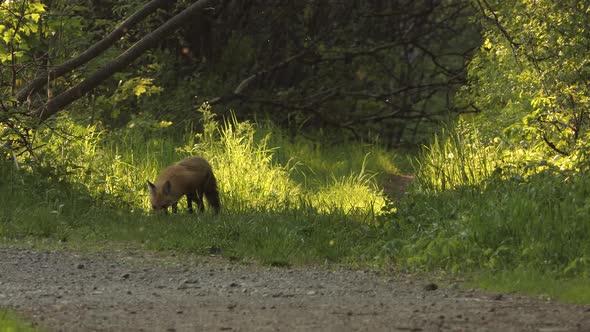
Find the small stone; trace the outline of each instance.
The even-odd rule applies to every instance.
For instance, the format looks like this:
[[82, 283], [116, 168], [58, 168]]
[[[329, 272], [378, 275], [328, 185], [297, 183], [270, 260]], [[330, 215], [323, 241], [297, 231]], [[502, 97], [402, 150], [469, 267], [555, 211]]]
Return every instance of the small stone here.
[[318, 293], [316, 291], [312, 290], [311, 290], [307, 292], [307, 295], [315, 295]]
[[76, 265], [76, 268], [79, 269], [84, 269], [85, 265], [81, 263], [80, 263]]
[[425, 291], [433, 291], [437, 289], [438, 289], [438, 285], [434, 283], [429, 283], [425, 285], [424, 288]]

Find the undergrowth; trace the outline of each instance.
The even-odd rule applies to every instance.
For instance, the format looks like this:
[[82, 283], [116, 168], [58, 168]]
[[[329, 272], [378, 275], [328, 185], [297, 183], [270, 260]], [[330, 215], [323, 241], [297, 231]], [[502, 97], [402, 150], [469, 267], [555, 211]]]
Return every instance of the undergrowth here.
[[[299, 151], [314, 144], [310, 141], [299, 141], [293, 144], [275, 127], [260, 125], [247, 121], [240, 122], [233, 116], [218, 122], [208, 106], [204, 104], [198, 111], [202, 129], [198, 132], [188, 126], [180, 137], [172, 132], [179, 129], [169, 128], [169, 123], [143, 123], [139, 120], [130, 124], [129, 128], [121, 130], [102, 139], [96, 128], [87, 129], [87, 143], [81, 143], [76, 158], [68, 157], [70, 181], [85, 184], [94, 197], [115, 200], [117, 205], [123, 203], [133, 211], [146, 211], [149, 206], [145, 182], [155, 178], [160, 169], [187, 156], [200, 155], [210, 160], [217, 178], [224, 210], [235, 211], [274, 211], [291, 209], [310, 208], [327, 213], [336, 210], [367, 216], [380, 214], [386, 203], [383, 195], [378, 189], [373, 178], [380, 168], [367, 169], [365, 163], [376, 158], [383, 158], [384, 150], [374, 147], [367, 149], [364, 155], [354, 153], [358, 148], [359, 143], [352, 143], [344, 152], [354, 154], [354, 158], [329, 161], [341, 167], [317, 170], [330, 175], [317, 181], [301, 181], [301, 179], [316, 178], [312, 162], [295, 156], [291, 157], [286, 151]], [[280, 150], [282, 158], [276, 157]], [[77, 150], [69, 146], [68, 151]]]
[[[3, 160], [0, 166], [0, 198], [4, 205], [0, 212], [0, 240], [54, 243], [70, 246], [116, 243], [153, 250], [174, 250], [207, 255], [212, 253], [239, 260], [252, 260], [275, 266], [334, 263], [382, 268], [391, 266], [410, 271], [439, 271], [476, 276], [484, 287], [496, 275], [498, 287], [535, 292], [534, 274], [544, 285], [572, 280], [570, 294], [587, 292], [576, 284], [590, 277], [590, 224], [590, 183], [581, 167], [570, 159], [556, 156], [541, 149], [521, 147], [499, 138], [486, 141], [478, 135], [477, 128], [462, 124], [439, 137], [414, 160], [416, 179], [405, 197], [397, 202], [388, 202], [377, 184], [386, 173], [398, 174], [398, 157], [377, 146], [357, 143], [341, 144], [326, 150], [316, 142], [285, 136], [270, 123], [239, 121], [234, 117], [217, 120], [206, 105], [199, 110], [203, 121], [198, 131], [189, 126], [181, 134], [168, 123], [135, 119], [125, 129], [106, 134], [94, 126], [82, 126], [66, 121], [69, 131], [86, 140], [52, 141], [43, 152], [45, 160], [55, 160], [28, 169], [26, 160], [21, 160], [18, 170], [10, 160]], [[150, 214], [145, 180], [154, 178], [161, 168], [185, 156], [196, 154], [209, 158], [219, 180], [223, 211], [220, 215], [182, 213], [166, 216]], [[508, 276], [515, 276], [511, 285]]]
[[[416, 179], [410, 195], [398, 205], [397, 212], [388, 222], [383, 256], [395, 257], [397, 264], [416, 270], [431, 271], [441, 269], [457, 274], [471, 274], [481, 281], [481, 286], [490, 287], [496, 275], [496, 288], [508, 291], [518, 290], [535, 293], [543, 287], [548, 289], [559, 284], [572, 286], [568, 295], [560, 298], [578, 302], [588, 298], [588, 288], [575, 286], [590, 277], [590, 225], [587, 220], [590, 210], [590, 181], [587, 177], [583, 160], [559, 155], [542, 145], [527, 147], [502, 138], [484, 140], [475, 126], [461, 123], [439, 136], [417, 158], [415, 164]], [[558, 291], [544, 291], [554, 298]]]
[[[207, 105], [199, 108], [200, 124], [187, 125], [181, 132], [170, 123], [135, 119], [124, 129], [108, 132], [97, 125], [80, 125], [65, 116], [59, 122], [60, 128], [41, 133], [36, 143], [44, 147], [37, 152], [41, 165], [20, 158], [18, 170], [8, 159], [3, 162], [0, 189], [5, 208], [0, 209], [0, 237], [7, 241], [38, 241], [68, 245], [100, 243], [112, 241], [154, 250], [175, 250], [203, 254], [221, 252], [225, 256], [279, 265], [334, 262], [356, 264], [378, 238], [380, 221], [388, 212], [389, 204], [376, 182], [389, 153], [379, 147], [356, 143], [351, 143], [328, 153], [312, 141], [292, 140], [270, 124], [239, 121], [234, 117], [217, 120]], [[209, 160], [217, 177], [223, 209], [221, 215], [205, 214], [152, 215], [149, 209], [146, 180], [153, 180], [160, 169], [184, 157], [200, 154]], [[293, 153], [314, 150], [314, 155]]]

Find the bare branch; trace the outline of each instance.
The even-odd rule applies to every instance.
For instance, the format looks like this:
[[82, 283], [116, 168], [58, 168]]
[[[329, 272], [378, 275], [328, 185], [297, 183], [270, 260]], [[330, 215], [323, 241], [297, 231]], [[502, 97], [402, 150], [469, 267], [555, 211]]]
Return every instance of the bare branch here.
[[547, 134], [543, 134], [543, 138], [546, 144], [552, 149], [558, 153], [562, 155], [567, 156], [570, 154], [556, 147], [554, 143], [550, 142], [546, 135]]
[[303, 57], [307, 52], [307, 50], [304, 50], [290, 57], [279, 63], [259, 71], [242, 80], [234, 90], [231, 95], [227, 96], [222, 96], [216, 97], [210, 100], [209, 104], [213, 105], [242, 95], [243, 91], [247, 89], [254, 81], [264, 75], [277, 70], [286, 66], [292, 62]]
[[35, 79], [17, 93], [16, 98], [19, 102], [23, 102], [28, 96], [42, 88], [46, 83], [62, 76], [74, 69], [86, 63], [102, 53], [122, 37], [132, 27], [162, 6], [170, 1], [164, 0], [153, 0], [144, 6], [123, 22], [106, 37], [83, 52], [78, 56], [68, 60], [62, 64], [46, 72], [39, 73]]
[[124, 69], [147, 50], [155, 45], [167, 34], [177, 29], [190, 20], [194, 19], [196, 14], [200, 12], [204, 7], [210, 5], [216, 1], [212, 0], [199, 0], [169, 20], [157, 29], [145, 36], [126, 51], [108, 64], [95, 72], [83, 81], [50, 100], [36, 111], [36, 115], [43, 121], [54, 115], [62, 109], [88, 92], [97, 86], [115, 73]]
[[[483, 17], [490, 21], [495, 25], [514, 48], [516, 49], [520, 47], [522, 43], [515, 42], [514, 40], [504, 27], [500, 22], [500, 20], [495, 11], [491, 6], [486, 0], [482, 0], [482, 1], [478, 0], [477, 2], [480, 8]], [[492, 17], [490, 17], [486, 14], [486, 10], [492, 14]], [[483, 1], [483, 5], [482, 2]]]

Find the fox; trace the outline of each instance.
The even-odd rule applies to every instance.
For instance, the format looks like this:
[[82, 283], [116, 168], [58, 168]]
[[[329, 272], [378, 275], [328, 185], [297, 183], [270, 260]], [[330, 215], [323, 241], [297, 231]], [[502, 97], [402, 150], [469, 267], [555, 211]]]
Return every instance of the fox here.
[[154, 182], [147, 180], [150, 191], [150, 201], [154, 212], [161, 211], [168, 214], [168, 207], [172, 207], [173, 213], [177, 213], [178, 207], [178, 202], [182, 196], [186, 195], [188, 208], [189, 213], [193, 213], [192, 201], [196, 203], [200, 212], [204, 211], [203, 195], [206, 198], [210, 206], [214, 209], [216, 214], [220, 211], [221, 207], [217, 185], [217, 181], [213, 173], [212, 167], [206, 159], [202, 157], [197, 156], [186, 158], [163, 169], [159, 174]]

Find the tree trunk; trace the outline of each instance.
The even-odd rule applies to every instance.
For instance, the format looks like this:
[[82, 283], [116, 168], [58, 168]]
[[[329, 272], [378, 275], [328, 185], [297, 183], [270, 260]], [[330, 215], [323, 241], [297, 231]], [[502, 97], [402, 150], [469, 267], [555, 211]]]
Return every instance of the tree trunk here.
[[110, 47], [116, 42], [132, 27], [168, 2], [168, 0], [153, 0], [144, 6], [122, 23], [106, 37], [83, 52], [78, 56], [69, 60], [49, 71], [40, 73], [33, 81], [17, 93], [16, 98], [19, 102], [23, 102], [30, 95], [42, 88], [46, 83], [62, 76], [96, 57]]
[[86, 79], [75, 86], [67, 90], [50, 100], [35, 112], [42, 122], [49, 118], [97, 86], [115, 73], [124, 69], [132, 62], [157, 43], [168, 34], [177, 29], [190, 20], [195, 18], [196, 14], [206, 6], [217, 1], [211, 0], [199, 0], [169, 20], [157, 29], [147, 35], [111, 62], [95, 72]]

